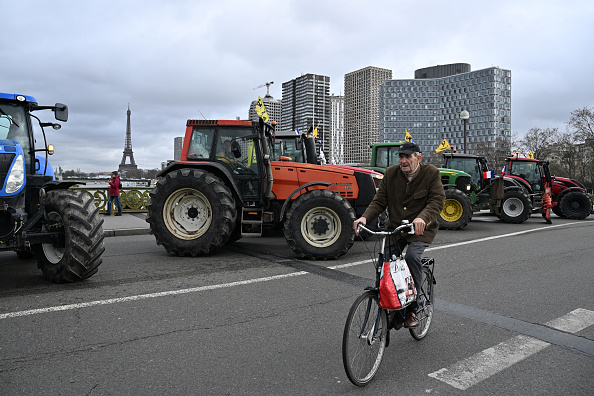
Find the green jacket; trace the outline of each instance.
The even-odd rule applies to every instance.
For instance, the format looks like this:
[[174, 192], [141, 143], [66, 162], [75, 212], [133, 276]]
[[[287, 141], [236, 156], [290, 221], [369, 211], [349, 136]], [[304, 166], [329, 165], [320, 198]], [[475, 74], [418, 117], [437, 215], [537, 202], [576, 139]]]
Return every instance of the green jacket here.
[[362, 215], [369, 221], [375, 218], [387, 208], [389, 220], [385, 230], [389, 231], [401, 225], [402, 219], [411, 222], [418, 216], [425, 221], [426, 227], [423, 235], [410, 235], [406, 232], [402, 234], [409, 242], [416, 241], [432, 243], [439, 227], [438, 216], [442, 210], [445, 202], [445, 195], [438, 168], [432, 165], [421, 163], [417, 174], [410, 183], [404, 172], [400, 170], [400, 165], [395, 165], [388, 167], [373, 200]]

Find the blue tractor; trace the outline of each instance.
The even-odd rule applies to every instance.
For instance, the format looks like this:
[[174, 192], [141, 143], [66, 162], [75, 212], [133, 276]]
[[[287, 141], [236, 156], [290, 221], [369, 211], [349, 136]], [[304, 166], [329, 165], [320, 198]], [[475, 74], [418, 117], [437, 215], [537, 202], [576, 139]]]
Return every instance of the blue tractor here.
[[[72, 282], [88, 278], [94, 274], [102, 261], [101, 256], [104, 250], [102, 220], [91, 196], [68, 189], [76, 182], [64, 182], [55, 180], [52, 168], [44, 154], [53, 154], [53, 146], [47, 144], [44, 128], [60, 129], [60, 124], [42, 121], [33, 113], [40, 110], [52, 110], [57, 121], [67, 122], [68, 116], [68, 107], [60, 103], [50, 106], [39, 106], [35, 98], [25, 95], [0, 93], [0, 224], [0, 250], [13, 250], [21, 259], [35, 256], [44, 277], [52, 283]], [[39, 124], [43, 137], [43, 147], [37, 147], [33, 131], [34, 119]]]

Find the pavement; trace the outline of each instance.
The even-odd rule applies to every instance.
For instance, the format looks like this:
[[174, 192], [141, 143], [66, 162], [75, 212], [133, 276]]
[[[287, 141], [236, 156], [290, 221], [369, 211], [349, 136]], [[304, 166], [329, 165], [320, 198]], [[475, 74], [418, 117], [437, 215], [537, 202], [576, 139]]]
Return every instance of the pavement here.
[[149, 234], [150, 228], [149, 223], [145, 222], [146, 217], [146, 213], [123, 213], [122, 216], [115, 216], [113, 213], [109, 216], [101, 213], [101, 215], [104, 221], [103, 226], [104, 233], [106, 237], [140, 235], [145, 235]]

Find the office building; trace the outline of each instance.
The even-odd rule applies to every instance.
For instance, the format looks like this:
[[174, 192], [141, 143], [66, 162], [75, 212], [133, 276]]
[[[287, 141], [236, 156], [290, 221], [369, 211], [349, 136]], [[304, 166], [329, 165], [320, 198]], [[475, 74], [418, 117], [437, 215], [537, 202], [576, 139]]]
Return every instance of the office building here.
[[345, 117], [344, 124], [345, 137], [344, 154], [346, 163], [358, 163], [369, 164], [371, 157], [370, 145], [379, 141], [379, 87], [383, 82], [392, 78], [392, 70], [371, 66], [346, 74], [344, 78]]
[[472, 153], [479, 149], [483, 150], [487, 147], [495, 147], [511, 140], [511, 70], [494, 67], [472, 71], [469, 64], [450, 64], [418, 69], [415, 73], [415, 79], [399, 79], [386, 81], [380, 88], [380, 129], [379, 142], [390, 142], [403, 140], [407, 130], [424, 153], [433, 152], [445, 138], [459, 152], [464, 152], [464, 122], [460, 117], [460, 113], [465, 110], [469, 112], [466, 128], [466, 151]]
[[[281, 100], [274, 99], [271, 95], [267, 94], [261, 99], [266, 109], [266, 111], [269, 117], [269, 121], [276, 121], [276, 130], [281, 130], [282, 104]], [[255, 111], [255, 107], [257, 104], [257, 100], [253, 100], [250, 106], [248, 115], [248, 119], [254, 121], [259, 121], [259, 116]]]
[[174, 159], [175, 161], [179, 161], [181, 157], [183, 146], [184, 137], [178, 137], [174, 138]]
[[283, 131], [293, 131], [296, 129], [303, 133], [311, 127], [318, 129], [318, 135], [316, 139], [320, 149], [323, 150], [325, 158], [329, 158], [329, 134], [331, 110], [330, 107], [330, 77], [321, 75], [311, 74], [306, 74], [282, 84], [282, 114], [281, 127]]
[[330, 96], [331, 108], [331, 122], [330, 127], [329, 150], [329, 156], [327, 159], [328, 163], [333, 164], [341, 164], [345, 163], [344, 154], [344, 96], [332, 95]]

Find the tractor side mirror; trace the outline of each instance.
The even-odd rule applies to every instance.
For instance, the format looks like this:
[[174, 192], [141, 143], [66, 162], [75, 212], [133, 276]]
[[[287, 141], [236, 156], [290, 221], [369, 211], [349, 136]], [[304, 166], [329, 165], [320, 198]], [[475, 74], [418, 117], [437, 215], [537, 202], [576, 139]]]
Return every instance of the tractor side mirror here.
[[296, 137], [295, 140], [295, 146], [297, 150], [301, 151], [303, 148], [303, 142], [301, 138], [302, 137]]
[[236, 159], [241, 157], [241, 148], [238, 142], [234, 140], [234, 141], [231, 142], [231, 151]]
[[56, 103], [54, 108], [55, 118], [58, 120], [63, 122], [67, 122], [68, 118], [68, 106], [64, 104], [60, 103]]

